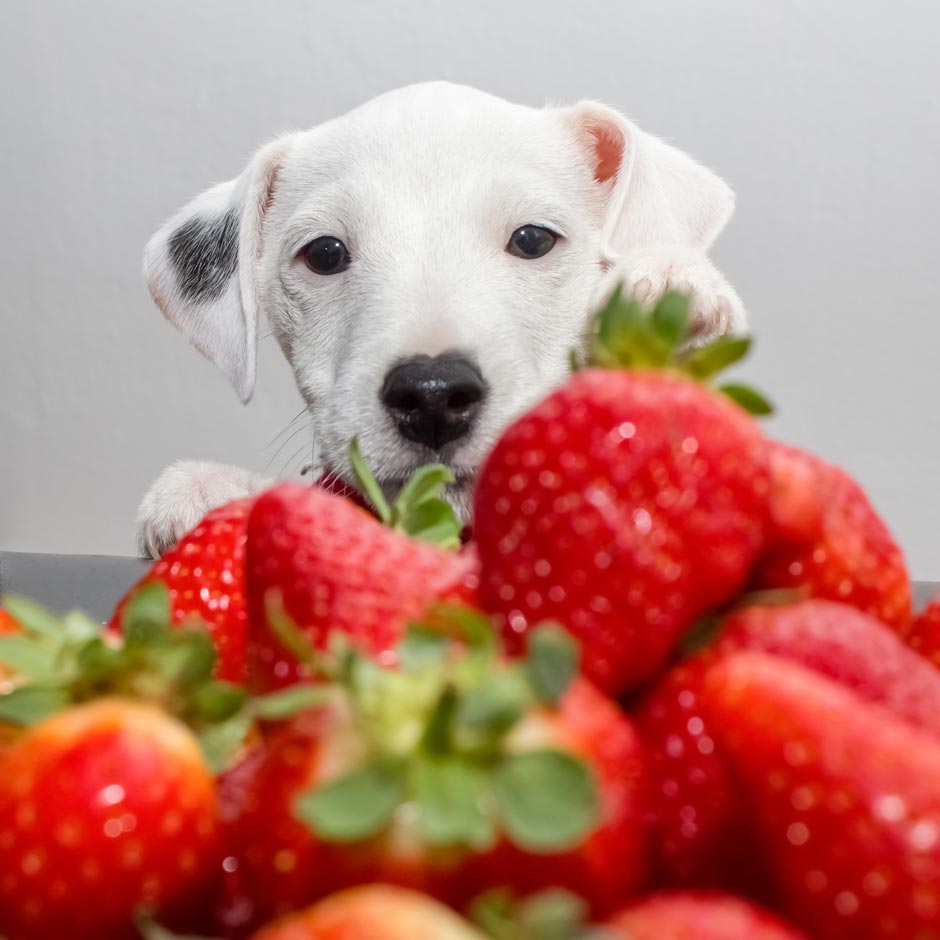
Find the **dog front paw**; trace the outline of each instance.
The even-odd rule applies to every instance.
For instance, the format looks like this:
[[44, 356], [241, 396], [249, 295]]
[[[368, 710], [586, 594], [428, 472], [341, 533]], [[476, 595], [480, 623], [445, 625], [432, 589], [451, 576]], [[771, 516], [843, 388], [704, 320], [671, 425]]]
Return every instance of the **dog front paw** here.
[[739, 296], [724, 276], [701, 250], [678, 246], [658, 246], [633, 252], [623, 257], [611, 271], [614, 283], [623, 283], [624, 294], [646, 303], [653, 303], [668, 290], [676, 290], [689, 294], [691, 299], [690, 322], [691, 343], [698, 345], [721, 335], [748, 334], [747, 316]]
[[164, 470], [147, 492], [139, 508], [137, 519], [137, 536], [138, 550], [142, 556], [157, 558], [171, 548], [211, 510], [230, 501], [255, 494], [271, 485], [271, 481], [253, 472], [235, 467], [206, 461], [180, 460]]

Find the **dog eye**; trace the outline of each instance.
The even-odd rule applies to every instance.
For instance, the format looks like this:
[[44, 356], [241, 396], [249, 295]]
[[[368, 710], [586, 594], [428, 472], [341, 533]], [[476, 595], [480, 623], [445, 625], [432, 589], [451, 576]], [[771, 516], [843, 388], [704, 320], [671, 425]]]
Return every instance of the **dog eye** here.
[[302, 249], [303, 260], [310, 270], [321, 275], [330, 275], [342, 272], [349, 266], [350, 258], [348, 250], [344, 243], [334, 236], [322, 236], [315, 239]]
[[506, 247], [508, 253], [523, 259], [535, 259], [546, 255], [554, 246], [558, 237], [555, 233], [548, 229], [537, 225], [524, 225], [513, 232]]

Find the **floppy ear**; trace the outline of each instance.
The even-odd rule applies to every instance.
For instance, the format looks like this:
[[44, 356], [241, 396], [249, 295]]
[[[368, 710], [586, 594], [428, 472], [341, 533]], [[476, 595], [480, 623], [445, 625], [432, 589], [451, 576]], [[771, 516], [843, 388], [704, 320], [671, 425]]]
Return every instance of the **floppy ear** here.
[[264, 238], [266, 214], [272, 202], [279, 169], [292, 141], [286, 136], [261, 149], [239, 178], [216, 186], [197, 197], [172, 218], [150, 239], [144, 253], [144, 273], [153, 299], [165, 316], [188, 337], [194, 346], [226, 374], [244, 403], [250, 399], [254, 386], [257, 350], [257, 272]]
[[708, 249], [734, 212], [734, 193], [718, 176], [676, 148], [644, 132], [617, 111], [596, 102], [586, 101], [562, 111], [564, 120], [573, 128], [586, 153], [597, 182], [608, 189], [608, 207], [604, 225], [604, 249], [612, 255], [619, 255], [636, 248], [663, 243]]

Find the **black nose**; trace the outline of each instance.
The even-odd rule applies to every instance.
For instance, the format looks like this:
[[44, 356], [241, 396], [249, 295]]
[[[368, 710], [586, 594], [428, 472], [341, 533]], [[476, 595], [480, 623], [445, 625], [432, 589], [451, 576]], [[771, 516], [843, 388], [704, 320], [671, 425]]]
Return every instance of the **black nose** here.
[[468, 433], [486, 395], [486, 384], [477, 366], [466, 358], [449, 354], [436, 357], [418, 356], [395, 367], [386, 376], [381, 397], [403, 437], [436, 450]]

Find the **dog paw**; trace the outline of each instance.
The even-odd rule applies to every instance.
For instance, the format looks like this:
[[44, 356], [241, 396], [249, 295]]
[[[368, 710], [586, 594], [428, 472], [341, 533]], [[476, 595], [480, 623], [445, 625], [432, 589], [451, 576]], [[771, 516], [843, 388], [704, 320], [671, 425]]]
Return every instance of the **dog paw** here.
[[212, 462], [181, 460], [164, 470], [147, 492], [139, 508], [137, 519], [137, 536], [138, 550], [142, 556], [156, 558], [170, 549], [211, 510], [232, 500], [252, 495], [270, 486], [272, 481], [248, 470]]
[[623, 283], [625, 294], [646, 303], [653, 303], [669, 289], [691, 294], [690, 328], [691, 343], [698, 345], [721, 335], [742, 335], [748, 332], [747, 316], [739, 296], [724, 276], [701, 250], [677, 246], [661, 246], [631, 252], [619, 261], [611, 271], [612, 284]]

